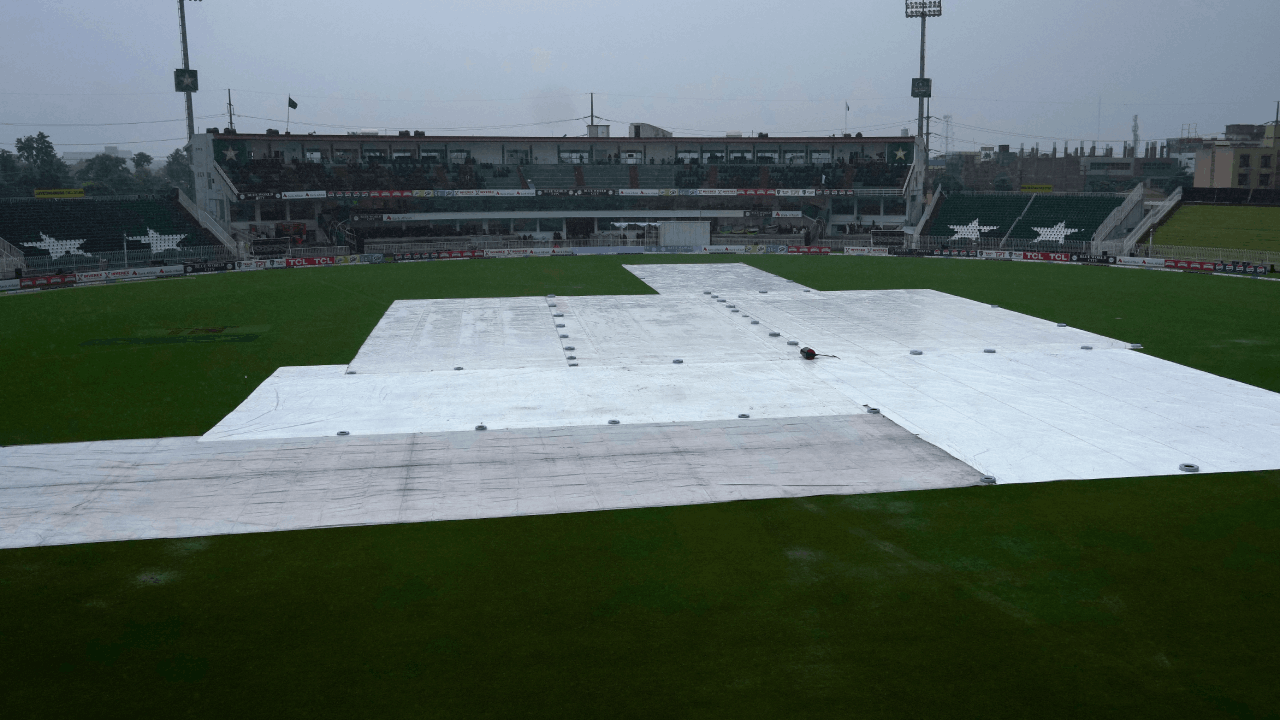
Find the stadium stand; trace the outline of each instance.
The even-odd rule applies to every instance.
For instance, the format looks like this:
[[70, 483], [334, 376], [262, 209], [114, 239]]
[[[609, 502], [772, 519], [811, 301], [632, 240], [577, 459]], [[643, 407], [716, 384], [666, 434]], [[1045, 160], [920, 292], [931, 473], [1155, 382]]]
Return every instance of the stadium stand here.
[[954, 193], [940, 202], [929, 225], [922, 234], [937, 237], [953, 237], [964, 228], [972, 227], [979, 231], [982, 239], [1003, 238], [1026, 209], [1033, 196], [1017, 194], [990, 194]]
[[574, 169], [581, 166], [567, 165], [526, 165], [521, 168], [524, 177], [530, 186], [539, 189], [571, 189], [576, 187]]
[[65, 255], [90, 256], [125, 251], [158, 254], [185, 249], [215, 246], [221, 248], [220, 243], [197, 224], [176, 200], [152, 195], [71, 199], [26, 199], [0, 200], [0, 235], [24, 253], [29, 260], [43, 257], [56, 259]]
[[1093, 196], [1035, 195], [1033, 201], [1008, 235], [1010, 240], [1026, 240], [1036, 244], [1063, 245], [1073, 244], [1077, 246], [1091, 241], [1094, 233], [1113, 211], [1123, 203], [1124, 195]]

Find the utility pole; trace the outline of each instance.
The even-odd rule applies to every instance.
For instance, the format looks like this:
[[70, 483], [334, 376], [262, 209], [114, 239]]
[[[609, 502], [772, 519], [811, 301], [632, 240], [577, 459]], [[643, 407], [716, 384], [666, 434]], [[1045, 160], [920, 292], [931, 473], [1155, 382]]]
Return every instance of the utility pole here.
[[233, 107], [231, 99], [231, 91], [228, 87], [228, 101], [227, 103], [229, 130], [235, 132]]
[[[185, 19], [185, 0], [178, 0], [182, 51], [183, 72], [190, 72], [188, 46]], [[185, 93], [185, 100], [188, 138], [189, 142], [194, 136], [194, 122], [192, 98], [192, 92], [188, 89]]]
[[593, 127], [596, 123], [595, 121], [594, 106], [594, 95], [593, 91], [590, 95], [590, 123]]
[[919, 77], [912, 80], [912, 97], [918, 98], [918, 115], [915, 163], [919, 163], [915, 200], [910, 202], [921, 203], [928, 169], [929, 139], [926, 129], [926, 100], [931, 98], [931, 80], [926, 77], [926, 17], [940, 17], [942, 13], [942, 0], [905, 0], [905, 10], [907, 18], [919, 17], [921, 21], [920, 60]]

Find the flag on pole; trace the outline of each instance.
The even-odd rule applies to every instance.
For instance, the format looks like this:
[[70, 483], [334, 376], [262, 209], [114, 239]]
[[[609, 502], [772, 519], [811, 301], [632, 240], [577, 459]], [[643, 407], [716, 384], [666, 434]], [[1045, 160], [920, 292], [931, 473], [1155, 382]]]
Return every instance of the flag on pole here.
[[846, 104], [846, 112], [850, 111], [850, 107], [847, 101], [846, 100], [845, 106]]
[[297, 103], [291, 99], [291, 95], [288, 99], [288, 109], [297, 109], [298, 107]]

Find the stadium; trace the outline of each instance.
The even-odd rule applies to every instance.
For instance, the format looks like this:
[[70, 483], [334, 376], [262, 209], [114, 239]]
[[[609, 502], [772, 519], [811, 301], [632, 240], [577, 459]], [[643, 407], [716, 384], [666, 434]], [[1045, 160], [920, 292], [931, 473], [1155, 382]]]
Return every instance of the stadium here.
[[1183, 183], [1161, 167], [1189, 141], [1103, 151], [941, 153], [920, 95], [920, 131], [691, 135], [642, 121], [605, 126], [592, 113], [581, 136], [432, 134], [415, 128], [335, 134], [196, 128], [187, 91], [189, 138], [157, 176], [123, 194], [94, 179], [37, 187], [37, 154], [0, 171], [0, 357], [6, 370], [0, 435], [0, 636], [7, 639], [0, 704], [11, 717], [112, 715], [415, 716], [711, 715], [716, 716], [1270, 717], [1276, 713], [1274, 599], [1280, 589], [1280, 286], [1275, 282], [1280, 196], [1247, 167], [1271, 168], [1277, 124], [1198, 147], [1203, 159], [1231, 144], [1230, 187]]

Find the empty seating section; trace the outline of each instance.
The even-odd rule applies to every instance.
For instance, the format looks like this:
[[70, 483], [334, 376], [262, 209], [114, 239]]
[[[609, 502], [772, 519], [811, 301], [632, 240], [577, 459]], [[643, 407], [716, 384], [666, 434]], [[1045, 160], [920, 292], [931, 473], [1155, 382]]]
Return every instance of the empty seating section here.
[[[1052, 245], [1080, 244], [1091, 241], [1093, 234], [1107, 217], [1124, 202], [1124, 196], [1066, 196], [1038, 195], [1025, 214], [1009, 234], [1009, 240], [1037, 241], [1033, 244], [1043, 244], [1047, 241]], [[1062, 228], [1054, 230], [1060, 223]]]
[[[397, 158], [393, 160], [350, 163], [285, 162], [276, 158], [241, 162], [220, 160], [220, 165], [239, 191], [254, 193], [311, 190], [519, 189], [521, 173], [530, 186], [540, 189], [571, 189], [577, 187], [615, 189], [632, 187], [633, 169], [640, 188], [704, 188], [712, 182], [719, 188], [814, 188], [901, 187], [908, 171], [907, 165], [891, 165], [879, 160], [856, 160], [854, 164], [792, 165], [727, 163], [710, 165], [535, 164], [526, 165], [442, 164], [432, 159]], [[583, 185], [575, 180], [580, 172]]]
[[526, 165], [520, 167], [525, 178], [531, 187], [537, 189], [571, 189], [576, 187], [574, 169], [581, 166], [569, 165]]
[[675, 177], [678, 166], [668, 165], [641, 165], [632, 167], [637, 167], [640, 188], [676, 188]]
[[0, 201], [0, 235], [30, 257], [49, 256], [52, 250], [90, 255], [124, 251], [126, 242], [128, 250], [157, 252], [167, 248], [185, 249], [206, 246], [220, 246], [217, 240], [204, 231], [177, 201], [153, 196], [131, 196], [127, 198], [91, 198], [68, 200], [20, 200]]
[[618, 165], [583, 165], [582, 169], [587, 188], [606, 188], [613, 189], [626, 188], [630, 186], [630, 166]]
[[1022, 195], [984, 195], [956, 193], [946, 197], [935, 210], [930, 227], [926, 229], [925, 234], [940, 237], [953, 237], [958, 233], [963, 235], [978, 232], [981, 238], [1003, 238], [1026, 208], [1032, 196]]

